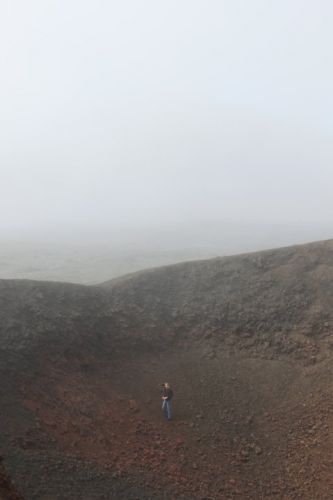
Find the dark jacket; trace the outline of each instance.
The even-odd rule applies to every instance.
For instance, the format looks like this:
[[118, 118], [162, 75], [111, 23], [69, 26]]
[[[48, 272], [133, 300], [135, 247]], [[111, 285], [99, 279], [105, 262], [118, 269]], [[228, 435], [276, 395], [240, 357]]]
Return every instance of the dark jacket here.
[[163, 391], [163, 397], [164, 397], [168, 398], [166, 400], [168, 401], [172, 399], [173, 395], [173, 390], [172, 392], [171, 388], [165, 388], [164, 386]]

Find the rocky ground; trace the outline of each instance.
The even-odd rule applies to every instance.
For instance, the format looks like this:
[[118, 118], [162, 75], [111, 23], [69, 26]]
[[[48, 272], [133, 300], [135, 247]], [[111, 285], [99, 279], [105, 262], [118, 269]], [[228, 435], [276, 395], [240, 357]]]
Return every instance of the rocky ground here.
[[[325, 243], [187, 264], [140, 273], [96, 287], [17, 281], [0, 281], [0, 322], [1, 328], [0, 449], [6, 469], [17, 489], [28, 500], [73, 499], [261, 499], [328, 499], [332, 498], [333, 464], [331, 453], [333, 444], [332, 353], [333, 243]], [[160, 407], [160, 385], [165, 379], [171, 383], [175, 393], [173, 422], [164, 421]]]
[[[0, 500], [23, 500], [23, 498], [15, 489], [9, 478], [7, 473], [3, 466], [1, 464], [0, 466]], [[2, 457], [0, 457], [0, 465], [1, 463], [2, 461]]]

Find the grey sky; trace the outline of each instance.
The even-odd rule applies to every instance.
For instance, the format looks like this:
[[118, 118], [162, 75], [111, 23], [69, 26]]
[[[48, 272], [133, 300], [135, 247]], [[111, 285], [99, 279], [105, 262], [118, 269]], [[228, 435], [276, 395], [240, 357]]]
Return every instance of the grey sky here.
[[19, 233], [42, 230], [70, 230], [78, 228], [103, 228], [116, 225], [164, 225], [220, 220], [239, 223], [332, 225], [333, 89], [332, 49], [333, 45], [333, 4], [328, 0], [200, 0], [142, 1], [28, 0], [2, 0], [0, 17], [1, 97], [0, 132], [1, 141], [0, 228], [3, 235], [10, 230]]

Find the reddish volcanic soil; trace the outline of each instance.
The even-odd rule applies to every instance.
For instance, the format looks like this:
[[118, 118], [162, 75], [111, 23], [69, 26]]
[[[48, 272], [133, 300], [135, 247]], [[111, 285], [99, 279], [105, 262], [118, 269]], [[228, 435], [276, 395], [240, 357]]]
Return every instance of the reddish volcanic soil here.
[[[214, 261], [186, 264], [140, 274], [97, 287], [31, 282], [0, 282], [2, 345], [0, 352], [2, 386], [0, 392], [1, 453], [13, 483], [26, 500], [165, 499], [332, 499], [333, 467], [332, 329], [333, 323], [332, 242], [318, 244]], [[169, 380], [174, 390], [174, 419], [170, 422], [165, 421], [161, 411], [160, 384]]]
[[[100, 366], [96, 373], [83, 373], [73, 360], [71, 367], [58, 365], [46, 366], [32, 384], [24, 387], [24, 406], [35, 419], [29, 428], [22, 429], [18, 444], [28, 457], [40, 452], [93, 464], [98, 472], [87, 472], [98, 485], [103, 473], [103, 483], [89, 494], [71, 492], [72, 498], [260, 498], [331, 498], [333, 461], [331, 457], [333, 410], [329, 387], [322, 379], [322, 368], [299, 366], [278, 361], [251, 360], [237, 356], [198, 361], [199, 353], [180, 351], [176, 360], [167, 355], [116, 362]], [[59, 478], [52, 484], [49, 476], [37, 469], [35, 473], [39, 478], [39, 490], [35, 491], [36, 477], [23, 476], [27, 498], [70, 498]], [[160, 408], [159, 382], [167, 377], [174, 382], [174, 421], [164, 422]], [[328, 370], [324, 379], [332, 379]], [[54, 488], [60, 496], [54, 496]]]

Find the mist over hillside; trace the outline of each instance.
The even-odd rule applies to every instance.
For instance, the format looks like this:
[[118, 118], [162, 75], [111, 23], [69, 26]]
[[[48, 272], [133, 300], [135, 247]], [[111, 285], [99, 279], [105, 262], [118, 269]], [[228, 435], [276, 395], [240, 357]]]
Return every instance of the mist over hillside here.
[[[333, 195], [332, 89], [333, 3], [327, 0], [231, 1], [84, 1], [2, 0], [0, 20], [1, 97], [0, 138], [0, 500], [90, 500], [333, 500]], [[173, 389], [172, 412], [163, 416], [161, 387], [168, 388], [167, 380]]]
[[17, 235], [9, 233], [0, 239], [0, 278], [11, 279], [28, 279], [62, 281], [91, 284], [100, 282], [140, 270], [190, 260], [211, 258], [219, 256], [236, 254], [330, 238], [333, 233], [333, 228], [328, 225], [308, 225], [250, 224], [211, 220], [198, 224], [188, 223], [157, 227], [142, 226], [134, 227], [95, 229], [67, 233], [63, 231], [46, 231], [42, 233], [26, 234], [18, 240]]

